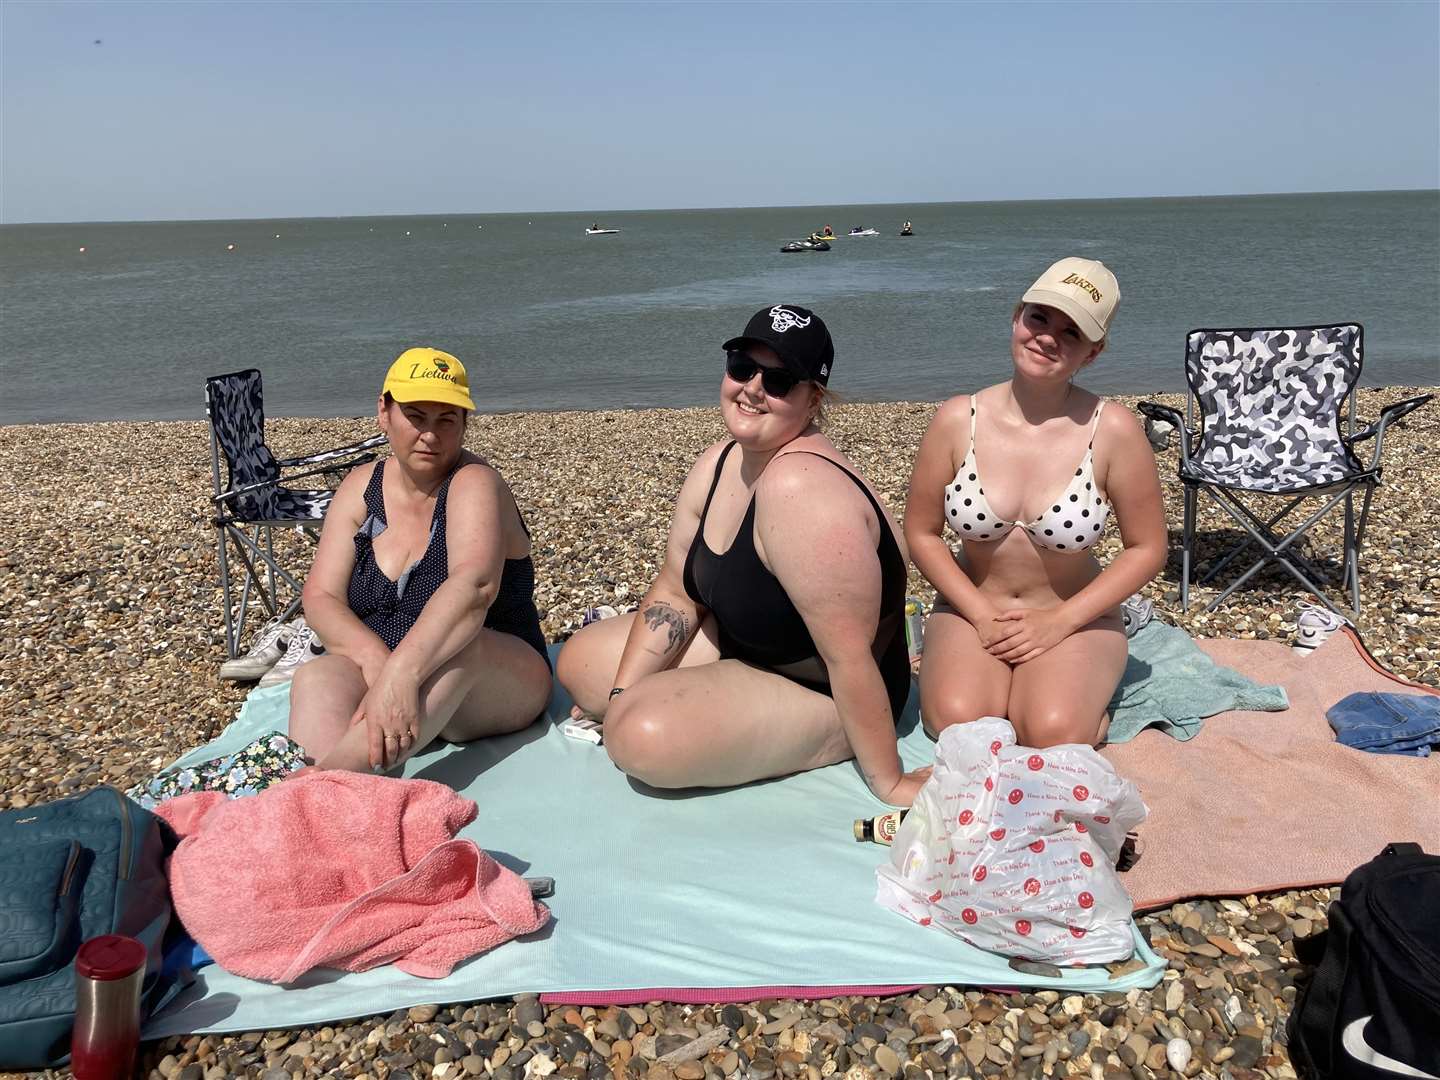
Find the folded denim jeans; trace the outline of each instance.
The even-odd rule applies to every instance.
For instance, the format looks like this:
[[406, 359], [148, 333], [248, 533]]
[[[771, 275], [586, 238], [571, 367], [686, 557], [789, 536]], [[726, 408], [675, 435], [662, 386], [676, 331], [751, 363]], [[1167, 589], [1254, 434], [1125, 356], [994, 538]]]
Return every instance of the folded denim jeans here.
[[1358, 692], [1348, 695], [1327, 710], [1326, 716], [1340, 743], [1362, 751], [1425, 757], [1429, 755], [1431, 746], [1440, 745], [1440, 694]]

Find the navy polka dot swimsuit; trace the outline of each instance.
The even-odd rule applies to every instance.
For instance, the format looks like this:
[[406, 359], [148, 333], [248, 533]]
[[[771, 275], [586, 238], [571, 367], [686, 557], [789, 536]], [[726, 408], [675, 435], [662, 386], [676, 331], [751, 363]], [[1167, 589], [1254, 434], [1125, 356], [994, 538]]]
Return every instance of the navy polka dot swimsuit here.
[[[373, 541], [388, 527], [383, 499], [383, 460], [376, 464], [363, 496], [368, 515], [354, 536], [355, 562], [347, 592], [348, 607], [393, 650], [419, 618], [426, 603], [448, 577], [448, 554], [446, 534], [447, 497], [454, 471], [442, 483], [438, 491], [427, 548], [421, 558], [409, 566], [396, 582], [385, 575], [374, 558]], [[484, 627], [515, 635], [530, 644], [550, 664], [533, 599], [534, 571], [532, 559], [528, 557], [505, 560], [498, 592], [488, 611]]]

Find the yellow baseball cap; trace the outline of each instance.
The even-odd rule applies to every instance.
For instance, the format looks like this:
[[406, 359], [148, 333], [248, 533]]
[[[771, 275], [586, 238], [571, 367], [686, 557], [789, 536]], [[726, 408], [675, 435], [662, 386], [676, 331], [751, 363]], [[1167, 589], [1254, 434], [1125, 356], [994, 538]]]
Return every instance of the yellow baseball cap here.
[[475, 407], [469, 393], [467, 374], [462, 364], [454, 355], [429, 347], [417, 347], [406, 350], [390, 366], [382, 390], [398, 402], [434, 402], [453, 405], [472, 412]]
[[1120, 290], [1115, 275], [1100, 261], [1071, 257], [1059, 260], [1047, 269], [1023, 295], [1022, 301], [1056, 308], [1072, 318], [1084, 337], [1092, 343], [1104, 340], [1120, 299]]

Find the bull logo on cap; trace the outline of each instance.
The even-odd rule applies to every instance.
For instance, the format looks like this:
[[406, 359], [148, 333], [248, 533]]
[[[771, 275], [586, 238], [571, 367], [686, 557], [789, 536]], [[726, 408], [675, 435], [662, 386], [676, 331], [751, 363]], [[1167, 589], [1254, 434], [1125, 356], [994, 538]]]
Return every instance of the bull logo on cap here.
[[782, 334], [793, 328], [805, 328], [811, 323], [811, 317], [801, 317], [795, 312], [781, 305], [776, 305], [770, 309], [770, 314], [774, 331]]

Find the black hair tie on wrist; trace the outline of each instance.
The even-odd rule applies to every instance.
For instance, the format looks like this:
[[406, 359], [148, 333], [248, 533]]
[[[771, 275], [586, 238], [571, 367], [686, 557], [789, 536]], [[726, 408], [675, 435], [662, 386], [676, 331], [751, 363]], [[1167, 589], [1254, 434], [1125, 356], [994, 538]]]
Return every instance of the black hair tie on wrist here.
[[614, 687], [609, 692], [608, 698], [612, 700], [617, 696], [624, 692], [624, 687]]

